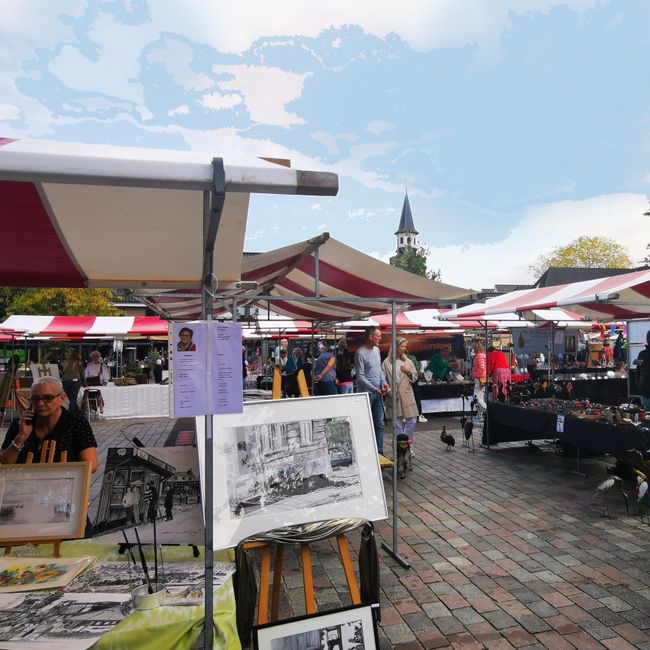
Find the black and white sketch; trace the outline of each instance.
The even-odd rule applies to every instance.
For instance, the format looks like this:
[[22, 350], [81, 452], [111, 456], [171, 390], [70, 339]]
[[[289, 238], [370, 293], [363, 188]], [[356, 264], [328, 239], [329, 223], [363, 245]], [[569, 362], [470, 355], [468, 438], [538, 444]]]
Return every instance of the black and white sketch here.
[[[244, 403], [244, 413], [216, 416], [215, 423], [213, 476], [215, 548], [229, 548], [250, 536], [284, 526], [337, 518], [354, 517], [375, 520], [386, 518], [386, 506], [367, 394], [347, 395]], [[204, 446], [203, 418], [197, 418], [197, 437], [200, 465], [203, 470]]]
[[270, 508], [277, 512], [293, 510], [297, 504], [312, 507], [327, 503], [344, 501], [362, 494], [358, 465], [355, 460], [349, 417], [332, 417], [321, 419], [268, 423], [237, 427], [224, 430], [224, 439], [234, 442], [226, 447], [228, 471], [228, 490], [231, 512], [235, 515], [251, 515]]
[[94, 527], [95, 536], [102, 535], [102, 542], [119, 543], [124, 541], [121, 533], [117, 532], [137, 525], [142, 543], [153, 543], [153, 522], [156, 522], [157, 543], [166, 544], [202, 544], [204, 540], [203, 518], [200, 494], [198, 460], [196, 447], [169, 447], [143, 448], [108, 448], [102, 487]]
[[82, 650], [90, 647], [102, 636], [128, 615], [131, 610], [130, 596], [126, 594], [96, 594], [64, 593], [58, 591], [23, 594], [0, 594], [0, 643], [21, 643], [21, 647], [29, 648], [33, 644], [42, 647], [46, 642], [50, 648], [64, 647], [68, 650]]
[[346, 608], [324, 613], [301, 617], [258, 627], [254, 631], [254, 650], [375, 650], [378, 646], [376, 627], [370, 605]]
[[[144, 575], [140, 565], [135, 566], [126, 562], [99, 562], [79, 576], [66, 587], [64, 591], [85, 592], [128, 593], [135, 587], [144, 583]], [[204, 564], [200, 562], [175, 562], [162, 565], [160, 569], [160, 578], [166, 587], [185, 587], [193, 585], [202, 585], [204, 578]], [[235, 567], [234, 563], [224, 563], [214, 562], [213, 584], [215, 589], [221, 586], [234, 573]]]

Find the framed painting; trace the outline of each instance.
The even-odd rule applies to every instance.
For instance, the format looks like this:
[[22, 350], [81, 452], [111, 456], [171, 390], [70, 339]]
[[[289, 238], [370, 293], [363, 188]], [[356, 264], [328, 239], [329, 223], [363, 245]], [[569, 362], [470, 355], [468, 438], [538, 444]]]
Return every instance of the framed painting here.
[[58, 464], [4, 465], [0, 466], [0, 544], [26, 540], [39, 541], [82, 538], [85, 531], [91, 473], [90, 462], [75, 462]]
[[329, 650], [333, 648], [340, 650], [376, 650], [379, 646], [376, 626], [370, 605], [360, 605], [317, 614], [299, 617], [265, 625], [254, 628], [253, 636], [255, 650], [300, 650], [306, 648], [318, 650]]
[[[376, 521], [388, 517], [368, 396], [365, 392], [347, 395], [251, 402], [245, 402], [243, 413], [214, 417], [213, 454], [214, 518], [214, 546], [218, 549], [233, 547], [246, 538], [284, 526], [334, 519], [354, 517]], [[203, 419], [197, 417], [197, 436], [202, 482], [205, 482], [204, 461], [205, 457]]]

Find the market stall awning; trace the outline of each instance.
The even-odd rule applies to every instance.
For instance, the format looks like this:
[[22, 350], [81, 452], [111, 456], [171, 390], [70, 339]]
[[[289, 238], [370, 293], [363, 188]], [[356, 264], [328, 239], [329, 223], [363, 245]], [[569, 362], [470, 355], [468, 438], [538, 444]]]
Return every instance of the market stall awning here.
[[168, 322], [157, 317], [82, 317], [14, 315], [7, 318], [2, 325], [3, 329], [19, 330], [29, 336], [50, 337], [101, 337], [110, 336], [121, 337], [146, 336], [166, 336], [168, 332]]
[[483, 318], [489, 315], [505, 311], [526, 312], [566, 306], [589, 320], [611, 320], [640, 318], [650, 314], [650, 269], [626, 274], [562, 285], [515, 291], [455, 310], [445, 315], [446, 318]]
[[[432, 308], [441, 303], [453, 302], [471, 295], [467, 289], [445, 284], [412, 274], [364, 254], [330, 237], [326, 233], [319, 237], [268, 252], [245, 257], [242, 267], [242, 282], [255, 283], [255, 287], [231, 294], [228, 298], [238, 300], [237, 305], [252, 304], [264, 309], [269, 305], [276, 312], [287, 317], [318, 322], [331, 322], [352, 320], [379, 313], [387, 313], [389, 300], [397, 300], [411, 308]], [[144, 296], [148, 305], [166, 317], [178, 320], [197, 318], [201, 309], [199, 293], [169, 292], [159, 295], [148, 295], [145, 291]], [[223, 303], [220, 308], [224, 310], [229, 307]]]
[[[201, 287], [204, 209], [208, 208], [218, 169], [211, 154], [0, 138], [0, 225], [6, 245], [0, 258], [2, 286], [75, 287]], [[294, 170], [257, 159], [243, 167], [229, 160], [219, 181], [225, 188], [225, 199], [214, 250], [214, 273], [222, 283], [239, 281], [250, 193], [336, 195], [339, 180], [335, 174]]]

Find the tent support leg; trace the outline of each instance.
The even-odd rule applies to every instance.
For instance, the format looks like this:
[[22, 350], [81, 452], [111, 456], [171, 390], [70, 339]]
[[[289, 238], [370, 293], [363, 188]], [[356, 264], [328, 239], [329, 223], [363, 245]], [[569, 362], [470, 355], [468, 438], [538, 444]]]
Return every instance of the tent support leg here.
[[[225, 172], [222, 158], [214, 158], [213, 163], [213, 187], [211, 193], [204, 192], [203, 234], [204, 238], [202, 293], [202, 317], [206, 320], [212, 320], [214, 305], [214, 292], [212, 285], [214, 266], [214, 248], [225, 199]], [[212, 650], [214, 638], [213, 613], [214, 608], [213, 585], [214, 560], [213, 517], [213, 416], [209, 413], [205, 417], [205, 491], [204, 498], [205, 543], [204, 622], [204, 650]]]
[[[410, 564], [399, 555], [397, 550], [398, 544], [397, 525], [398, 527], [398, 497], [397, 484], [398, 478], [397, 455], [397, 443], [396, 436], [394, 432], [394, 424], [397, 412], [396, 403], [396, 390], [393, 390], [391, 396], [393, 403], [393, 429], [392, 452], [393, 463], [392, 474], [392, 548], [386, 542], [382, 542], [381, 547], [405, 569], [410, 569]], [[391, 353], [393, 384], [397, 388], [398, 380], [396, 377], [396, 320], [397, 313], [396, 304], [393, 300], [391, 304], [392, 325], [391, 323]]]

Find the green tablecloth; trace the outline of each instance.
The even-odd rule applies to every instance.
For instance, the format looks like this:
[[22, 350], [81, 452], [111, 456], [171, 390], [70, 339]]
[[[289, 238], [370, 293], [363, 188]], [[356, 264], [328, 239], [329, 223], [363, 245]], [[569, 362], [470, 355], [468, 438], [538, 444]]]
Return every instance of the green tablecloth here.
[[[204, 606], [177, 605], [142, 611], [135, 611], [107, 633], [93, 646], [93, 650], [192, 650], [202, 632], [204, 617]], [[236, 606], [232, 579], [230, 578], [214, 592], [214, 648], [220, 650], [241, 650], [236, 623]], [[101, 561], [126, 561], [126, 556], [118, 554], [115, 545], [108, 546], [89, 540], [65, 541], [61, 546], [61, 555], [65, 557], [94, 556]], [[165, 563], [188, 559], [189, 547], [165, 547]], [[214, 553], [215, 562], [234, 562], [234, 551], [223, 551]], [[36, 547], [39, 554], [49, 555], [52, 550], [50, 545]]]
[[[204, 606], [167, 606], [151, 610], [134, 612], [105, 635], [93, 646], [93, 650], [193, 650], [203, 628]], [[226, 650], [241, 650], [236, 625], [236, 609], [231, 577], [214, 594], [214, 648]]]

